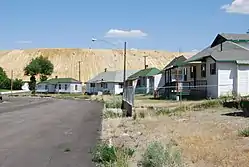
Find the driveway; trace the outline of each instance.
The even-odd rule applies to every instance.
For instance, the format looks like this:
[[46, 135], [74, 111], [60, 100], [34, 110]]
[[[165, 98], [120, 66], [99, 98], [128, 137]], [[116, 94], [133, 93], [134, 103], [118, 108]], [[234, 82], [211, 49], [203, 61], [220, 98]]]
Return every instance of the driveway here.
[[0, 167], [89, 167], [94, 165], [91, 162], [90, 148], [94, 146], [100, 134], [101, 126], [101, 115], [102, 105], [96, 102], [71, 100], [43, 99], [34, 99], [23, 98], [19, 99], [13, 99], [0, 105]]

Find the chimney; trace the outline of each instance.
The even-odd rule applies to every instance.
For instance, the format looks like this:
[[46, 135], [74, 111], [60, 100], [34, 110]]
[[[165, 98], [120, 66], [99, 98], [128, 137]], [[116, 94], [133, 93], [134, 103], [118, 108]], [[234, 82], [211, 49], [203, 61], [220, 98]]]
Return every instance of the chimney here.
[[105, 67], [104, 72], [107, 72], [107, 68], [106, 69]]

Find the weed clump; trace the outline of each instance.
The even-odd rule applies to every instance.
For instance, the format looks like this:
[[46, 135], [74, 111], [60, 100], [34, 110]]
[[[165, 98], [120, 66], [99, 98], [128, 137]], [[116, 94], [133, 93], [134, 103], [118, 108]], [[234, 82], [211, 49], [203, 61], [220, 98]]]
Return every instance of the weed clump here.
[[173, 148], [173, 146], [169, 144], [170, 145], [165, 146], [159, 142], [154, 142], [149, 144], [148, 148], [147, 148], [142, 156], [142, 160], [139, 162], [139, 166], [144, 167], [182, 167], [181, 155], [179, 151]]
[[135, 150], [129, 148], [113, 146], [108, 145], [106, 142], [102, 142], [98, 144], [95, 147], [92, 151], [92, 160], [97, 166], [104, 167], [128, 167], [128, 160], [134, 155], [135, 151]]
[[239, 136], [244, 137], [249, 137], [249, 128], [245, 128], [245, 129], [239, 131]]

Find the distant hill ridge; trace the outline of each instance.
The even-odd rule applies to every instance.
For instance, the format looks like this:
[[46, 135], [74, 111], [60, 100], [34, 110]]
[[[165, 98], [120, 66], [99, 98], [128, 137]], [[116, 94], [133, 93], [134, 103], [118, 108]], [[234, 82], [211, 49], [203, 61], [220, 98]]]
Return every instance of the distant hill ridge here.
[[[4, 68], [9, 76], [12, 69], [14, 73], [14, 78], [20, 78], [28, 81], [30, 77], [24, 76], [23, 69], [30, 61], [31, 59], [41, 55], [48, 58], [53, 63], [55, 68], [52, 77], [58, 76], [59, 77], [71, 77], [77, 79], [80, 77], [78, 72], [79, 68], [79, 60], [81, 63], [81, 81], [84, 82], [88, 80], [96, 75], [100, 72], [103, 72], [106, 67], [108, 71], [117, 70], [123, 70], [123, 50], [99, 49], [89, 49], [57, 48], [43, 48], [39, 49], [15, 50], [0, 51], [0, 66]], [[147, 63], [148, 67], [155, 67], [161, 69], [169, 62], [175, 57], [179, 55], [179, 52], [174, 52], [151, 50], [140, 50], [132, 49], [127, 51], [127, 69], [144, 69], [144, 56], [148, 56], [147, 59]], [[191, 52], [186, 53], [181, 53], [181, 55], [185, 55], [189, 56], [195, 54]]]

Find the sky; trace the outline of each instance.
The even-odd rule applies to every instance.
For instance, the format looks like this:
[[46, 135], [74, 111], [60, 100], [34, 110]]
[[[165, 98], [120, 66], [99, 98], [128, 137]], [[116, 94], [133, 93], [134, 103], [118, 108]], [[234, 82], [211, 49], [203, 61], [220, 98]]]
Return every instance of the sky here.
[[[132, 0], [121, 1], [115, 0], [44, 0], [40, 1], [28, 0], [0, 0], [0, 50], [38, 48], [123, 48], [123, 41], [127, 41], [127, 47], [137, 49], [147, 49], [177, 51], [187, 51], [200, 50], [209, 45], [218, 33], [246, 33], [249, 28], [249, 0], [193, 0], [189, 1], [185, 0], [156, 0], [152, 1]], [[92, 38], [96, 39], [92, 43]]]

